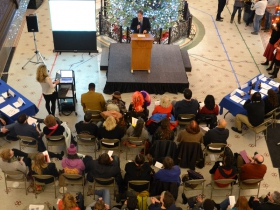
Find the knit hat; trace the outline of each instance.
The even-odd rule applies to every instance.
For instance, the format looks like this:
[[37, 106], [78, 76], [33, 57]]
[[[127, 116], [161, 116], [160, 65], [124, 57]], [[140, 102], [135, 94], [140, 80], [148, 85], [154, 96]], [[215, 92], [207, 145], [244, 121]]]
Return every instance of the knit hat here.
[[77, 150], [74, 144], [71, 144], [67, 151], [69, 155], [75, 155], [77, 152]]

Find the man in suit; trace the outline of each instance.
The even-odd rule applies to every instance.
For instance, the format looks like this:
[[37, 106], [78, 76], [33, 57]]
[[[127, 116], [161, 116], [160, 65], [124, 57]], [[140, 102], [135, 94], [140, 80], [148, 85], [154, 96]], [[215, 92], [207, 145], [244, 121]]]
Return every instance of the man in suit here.
[[143, 17], [143, 11], [141, 10], [140, 9], [137, 13], [137, 18], [133, 18], [130, 29], [134, 31], [134, 33], [136, 33], [145, 34], [149, 32], [151, 27], [150, 25], [149, 18]]

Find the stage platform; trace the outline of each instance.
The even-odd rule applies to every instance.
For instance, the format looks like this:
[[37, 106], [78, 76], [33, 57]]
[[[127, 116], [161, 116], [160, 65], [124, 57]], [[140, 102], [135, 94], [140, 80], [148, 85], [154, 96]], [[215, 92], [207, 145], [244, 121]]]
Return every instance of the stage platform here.
[[173, 93], [183, 92], [184, 89], [189, 87], [188, 77], [187, 77], [182, 54], [178, 45], [153, 45], [152, 51], [151, 66], [150, 73], [147, 71], [135, 71], [132, 74], [130, 69], [131, 63], [131, 44], [115, 43], [110, 45], [109, 49], [107, 79], [103, 92], [107, 94], [111, 94], [115, 91], [119, 91], [122, 93], [133, 92], [137, 90], [144, 90], [152, 94], [162, 94], [166, 92]]

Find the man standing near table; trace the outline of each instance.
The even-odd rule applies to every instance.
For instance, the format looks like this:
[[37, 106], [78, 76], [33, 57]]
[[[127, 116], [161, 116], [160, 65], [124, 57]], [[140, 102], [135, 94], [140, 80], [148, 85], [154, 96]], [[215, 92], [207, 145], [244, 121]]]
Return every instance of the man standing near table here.
[[232, 127], [231, 129], [236, 132], [241, 134], [242, 132], [242, 123], [246, 124], [249, 127], [254, 127], [259, 125], [264, 122], [265, 112], [264, 102], [261, 98], [261, 94], [258, 92], [256, 92], [244, 103], [243, 108], [245, 108], [247, 111], [247, 117], [246, 115], [238, 114], [236, 115], [235, 124], [236, 127]]

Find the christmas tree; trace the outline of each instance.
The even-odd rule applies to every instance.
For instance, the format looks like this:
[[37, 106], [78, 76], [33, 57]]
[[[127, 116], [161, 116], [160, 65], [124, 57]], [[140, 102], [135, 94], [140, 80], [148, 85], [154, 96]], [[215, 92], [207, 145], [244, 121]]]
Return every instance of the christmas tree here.
[[152, 29], [157, 29], [161, 28], [166, 31], [169, 27], [173, 26], [175, 22], [181, 19], [180, 11], [182, 11], [183, 7], [183, 2], [180, 0], [166, 0], [162, 1], [158, 0], [107, 0], [107, 5], [105, 9], [107, 13], [107, 18], [112, 24], [116, 24], [120, 26], [126, 27], [130, 27], [131, 21], [133, 18], [137, 16], [137, 11], [142, 9], [144, 16], [149, 18], [151, 25]]

